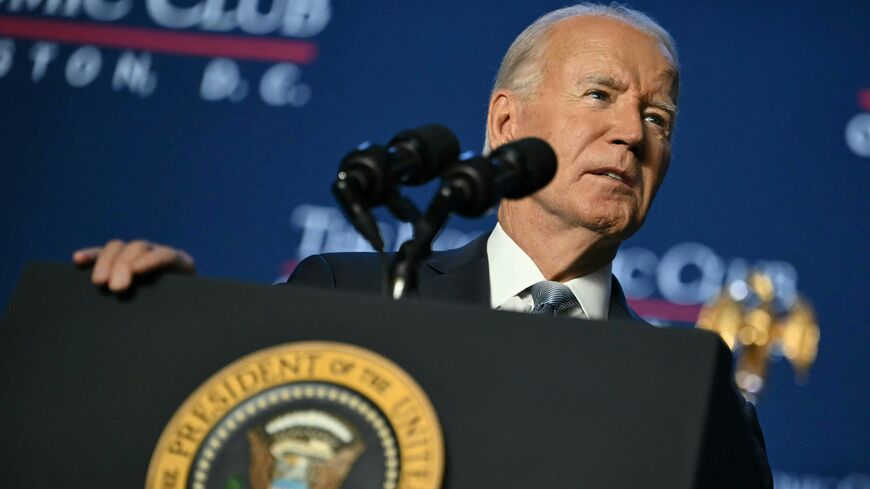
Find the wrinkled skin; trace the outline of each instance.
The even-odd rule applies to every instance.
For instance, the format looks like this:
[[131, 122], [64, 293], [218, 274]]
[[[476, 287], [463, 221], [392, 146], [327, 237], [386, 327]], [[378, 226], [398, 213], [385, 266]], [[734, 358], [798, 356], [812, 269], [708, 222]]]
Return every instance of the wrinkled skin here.
[[563, 20], [551, 27], [541, 68], [541, 82], [531, 95], [502, 90], [495, 92], [491, 100], [488, 130], [494, 147], [522, 137], [535, 136], [548, 141], [556, 152], [559, 166], [553, 181], [544, 189], [525, 199], [503, 202], [498, 216], [502, 227], [532, 258], [547, 277], [562, 281], [589, 273], [610, 261], [622, 241], [640, 228], [667, 171], [671, 152], [671, 134], [676, 114], [675, 90], [677, 71], [667, 52], [658, 40], [621, 21], [599, 16], [585, 16]]

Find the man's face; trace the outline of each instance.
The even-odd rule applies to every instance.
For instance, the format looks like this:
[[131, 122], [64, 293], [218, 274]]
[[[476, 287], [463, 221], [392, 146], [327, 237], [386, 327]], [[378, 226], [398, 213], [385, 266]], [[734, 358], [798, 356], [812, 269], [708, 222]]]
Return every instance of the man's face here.
[[531, 136], [541, 137], [552, 145], [558, 157], [558, 171], [551, 184], [530, 198], [541, 208], [567, 226], [582, 226], [601, 234], [624, 240], [639, 228], [666, 173], [670, 157], [670, 138], [675, 116], [675, 107], [671, 92], [675, 79], [675, 69], [664, 47], [654, 38], [622, 22], [604, 17], [585, 16], [564, 20], [552, 26], [542, 65], [542, 81], [534, 94], [518, 103], [514, 129], [516, 138]]

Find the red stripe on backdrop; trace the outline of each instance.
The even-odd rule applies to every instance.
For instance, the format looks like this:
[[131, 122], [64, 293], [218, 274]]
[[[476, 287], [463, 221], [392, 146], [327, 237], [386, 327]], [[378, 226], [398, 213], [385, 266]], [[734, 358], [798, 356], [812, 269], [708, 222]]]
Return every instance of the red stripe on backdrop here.
[[7, 16], [0, 16], [0, 34], [23, 39], [94, 45], [111, 48], [131, 49], [181, 55], [211, 57], [224, 57], [238, 59], [308, 64], [314, 61], [318, 54], [317, 46], [312, 42], [271, 38], [255, 38], [236, 36], [167, 31], [158, 29], [97, 24], [93, 23], [49, 20]]
[[696, 323], [702, 306], [698, 305], [687, 305], [675, 304], [664, 300], [646, 299], [628, 299], [627, 301], [630, 307], [640, 316], [649, 319], [658, 319], [689, 323]]

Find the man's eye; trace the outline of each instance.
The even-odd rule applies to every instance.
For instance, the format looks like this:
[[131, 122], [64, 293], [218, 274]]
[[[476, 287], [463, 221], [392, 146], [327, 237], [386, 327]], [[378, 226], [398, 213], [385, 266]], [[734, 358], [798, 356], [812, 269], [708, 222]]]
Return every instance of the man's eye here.
[[605, 101], [609, 100], [609, 96], [606, 92], [598, 90], [592, 90], [588, 92], [587, 91], [587, 96], [589, 96], [595, 99]]
[[645, 116], [645, 120], [659, 126], [664, 127], [668, 124], [665, 118], [657, 114], [648, 114]]

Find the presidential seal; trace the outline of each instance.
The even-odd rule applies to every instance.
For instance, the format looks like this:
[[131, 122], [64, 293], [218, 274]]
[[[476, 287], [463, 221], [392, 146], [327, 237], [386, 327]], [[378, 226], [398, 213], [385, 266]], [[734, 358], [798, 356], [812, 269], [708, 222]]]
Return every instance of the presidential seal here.
[[444, 463], [443, 438], [436, 414], [424, 392], [408, 374], [384, 357], [355, 346], [324, 342], [301, 342], [274, 347], [248, 355], [214, 374], [184, 402], [161, 434], [148, 470], [146, 489], [370, 489], [435, 489], [441, 486]]

